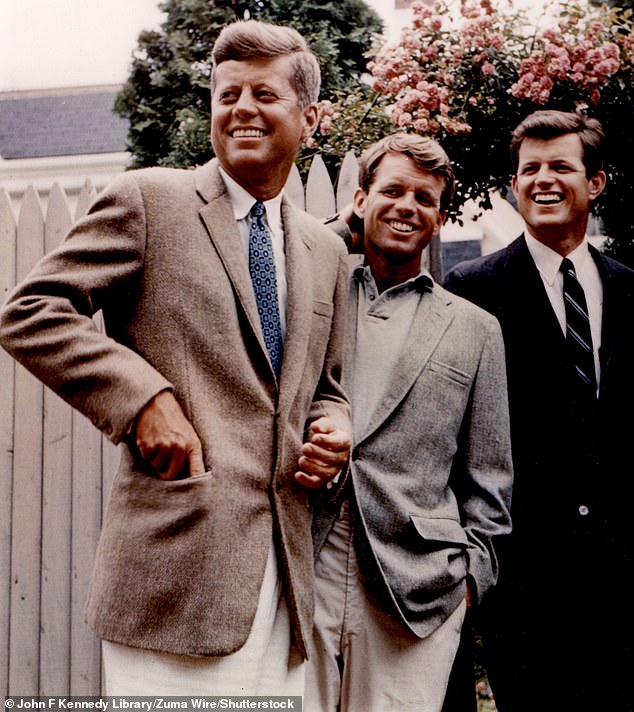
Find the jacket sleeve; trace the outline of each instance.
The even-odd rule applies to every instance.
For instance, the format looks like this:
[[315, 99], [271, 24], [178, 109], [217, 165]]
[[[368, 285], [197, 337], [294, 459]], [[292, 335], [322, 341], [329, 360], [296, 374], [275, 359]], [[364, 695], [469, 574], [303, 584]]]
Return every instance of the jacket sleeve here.
[[158, 392], [170, 388], [171, 384], [129, 345], [106, 335], [93, 317], [105, 304], [112, 313], [127, 313], [143, 265], [146, 234], [145, 211], [139, 186], [130, 173], [116, 179], [94, 202], [87, 215], [74, 226], [59, 247], [45, 256], [10, 294], [0, 313], [0, 344], [20, 363], [72, 406], [84, 414], [116, 444], [128, 433], [138, 412]]
[[504, 349], [501, 331], [498, 322], [487, 318], [488, 329], [485, 337], [479, 365], [460, 435], [462, 456], [456, 462], [453, 477], [459, 497], [462, 521], [468, 540], [468, 574], [475, 586], [476, 599], [480, 601], [484, 593], [497, 582], [498, 566], [494, 539], [511, 531], [510, 509], [513, 477]]
[[339, 248], [338, 269], [333, 298], [333, 314], [330, 332], [320, 379], [317, 387], [308, 419], [308, 423], [322, 416], [328, 416], [334, 421], [337, 427], [351, 433], [350, 404], [342, 386], [342, 371], [348, 295], [349, 295], [349, 279], [345, 248], [343, 244], [335, 246]]

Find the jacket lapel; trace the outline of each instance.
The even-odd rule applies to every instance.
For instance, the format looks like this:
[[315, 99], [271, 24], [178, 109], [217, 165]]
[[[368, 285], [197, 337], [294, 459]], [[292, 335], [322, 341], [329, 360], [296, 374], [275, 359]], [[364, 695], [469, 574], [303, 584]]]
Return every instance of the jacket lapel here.
[[629, 330], [623, 328], [623, 324], [627, 324], [632, 318], [628, 311], [630, 300], [620, 287], [618, 274], [610, 263], [591, 245], [590, 250], [599, 271], [603, 287], [602, 327], [600, 352], [601, 374], [600, 394], [604, 390], [604, 385], [609, 383], [615, 355], [627, 351], [623, 347], [623, 342]]
[[504, 286], [500, 309], [501, 318], [514, 332], [523, 334], [523, 339], [533, 344], [533, 349], [538, 349], [545, 343], [556, 345], [563, 350], [565, 343], [565, 338], [546, 292], [538, 270], [526, 244], [525, 238], [521, 236], [507, 247], [507, 257], [503, 272], [504, 276]]
[[247, 261], [243, 245], [225, 184], [218, 169], [215, 159], [196, 171], [196, 184], [198, 192], [206, 203], [200, 210], [200, 216], [234, 289], [238, 304], [242, 307], [248, 323], [261, 348], [265, 360], [269, 365], [271, 376], [273, 372], [264, 340]]
[[313, 274], [309, 257], [313, 242], [313, 238], [306, 229], [296, 210], [285, 197], [282, 202], [282, 217], [284, 226], [287, 286], [286, 328], [280, 385], [280, 401], [292, 400], [295, 396], [305, 369], [311, 330], [310, 316], [313, 308]]

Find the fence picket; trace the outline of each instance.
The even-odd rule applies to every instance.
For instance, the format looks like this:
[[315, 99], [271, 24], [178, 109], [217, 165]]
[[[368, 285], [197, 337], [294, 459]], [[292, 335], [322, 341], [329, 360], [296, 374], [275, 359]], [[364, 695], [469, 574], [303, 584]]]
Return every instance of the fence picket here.
[[[39, 642], [40, 617], [41, 569], [43, 386], [20, 365], [16, 365], [15, 371], [14, 448], [14, 473], [12, 499], [10, 640], [9, 645], [9, 687], [12, 694], [38, 694], [40, 689]], [[44, 221], [37, 193], [31, 186], [25, 194], [18, 219], [17, 240], [17, 278], [22, 279], [44, 252]]]
[[[42, 556], [40, 654], [40, 683], [42, 691], [57, 690], [61, 694], [69, 694], [70, 656], [70, 627], [69, 604], [71, 593], [70, 559], [71, 509], [71, 408], [49, 389], [44, 388], [44, 408], [42, 502]], [[66, 195], [57, 183], [49, 194], [44, 233], [45, 252], [50, 251], [56, 247], [73, 222]]]
[[358, 185], [358, 161], [356, 156], [353, 151], [348, 151], [345, 155], [341, 166], [337, 182], [336, 199], [337, 210], [340, 210], [352, 201], [354, 193]]
[[72, 583], [70, 616], [71, 620], [71, 665], [70, 694], [75, 696], [100, 694], [100, 643], [84, 623], [84, 610], [87, 598], [88, 587], [101, 525], [102, 509], [102, 435], [85, 416], [75, 411], [73, 415], [72, 494]]
[[305, 204], [304, 189], [299, 171], [296, 165], [293, 165], [284, 189], [287, 196], [295, 205], [301, 209], [305, 209]]
[[77, 220], [87, 212], [89, 206], [96, 195], [96, 192], [90, 179], [87, 179], [78, 197], [75, 214], [75, 220]]
[[[11, 584], [12, 485], [14, 438], [14, 361], [6, 352], [0, 350], [0, 438], [0, 695], [8, 688], [9, 670], [9, 647]], [[0, 190], [0, 245], [2, 252], [0, 259], [0, 293], [3, 300], [15, 283], [16, 243], [17, 228], [11, 205], [10, 198], [6, 190]]]
[[309, 171], [306, 183], [306, 211], [319, 218], [325, 218], [335, 212], [335, 199], [334, 190], [325, 164], [321, 156], [317, 155], [313, 160]]

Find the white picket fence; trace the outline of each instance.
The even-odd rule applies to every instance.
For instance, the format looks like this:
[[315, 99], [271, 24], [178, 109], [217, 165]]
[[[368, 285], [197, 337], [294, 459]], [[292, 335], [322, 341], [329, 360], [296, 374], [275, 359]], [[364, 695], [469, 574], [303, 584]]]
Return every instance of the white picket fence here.
[[[97, 695], [102, 693], [100, 646], [83, 621], [83, 610], [105, 503], [118, 459], [117, 449], [85, 418], [70, 408], [0, 349], [0, 696], [19, 695]], [[32, 186], [27, 189], [16, 212], [6, 190], [0, 190], [0, 287], [2, 301], [16, 282], [24, 278], [39, 258], [59, 243], [74, 221], [85, 213], [96, 192], [86, 183], [72, 212], [65, 192], [56, 184], [47, 196], [45, 215], [40, 197]], [[294, 201], [318, 217], [325, 217], [349, 202], [357, 184], [357, 161], [351, 152], [344, 160], [334, 188], [321, 157], [315, 157], [304, 187], [296, 169], [292, 174], [286, 189]], [[427, 264], [434, 273], [439, 263], [439, 245], [427, 254]]]

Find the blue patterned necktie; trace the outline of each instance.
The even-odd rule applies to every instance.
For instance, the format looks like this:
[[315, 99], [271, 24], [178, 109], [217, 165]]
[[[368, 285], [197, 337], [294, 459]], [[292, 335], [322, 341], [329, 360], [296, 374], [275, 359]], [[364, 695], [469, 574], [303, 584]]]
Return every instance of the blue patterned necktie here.
[[264, 221], [265, 208], [262, 202], [257, 201], [251, 209], [252, 217], [249, 234], [249, 267], [262, 329], [274, 372], [278, 377], [282, 358], [283, 345], [277, 293], [277, 281], [271, 236]]
[[563, 292], [566, 316], [566, 337], [578, 380], [592, 395], [596, 397], [596, 381], [593, 346], [587, 305], [583, 289], [577, 279], [574, 266], [571, 260], [563, 258], [560, 268], [563, 274]]

